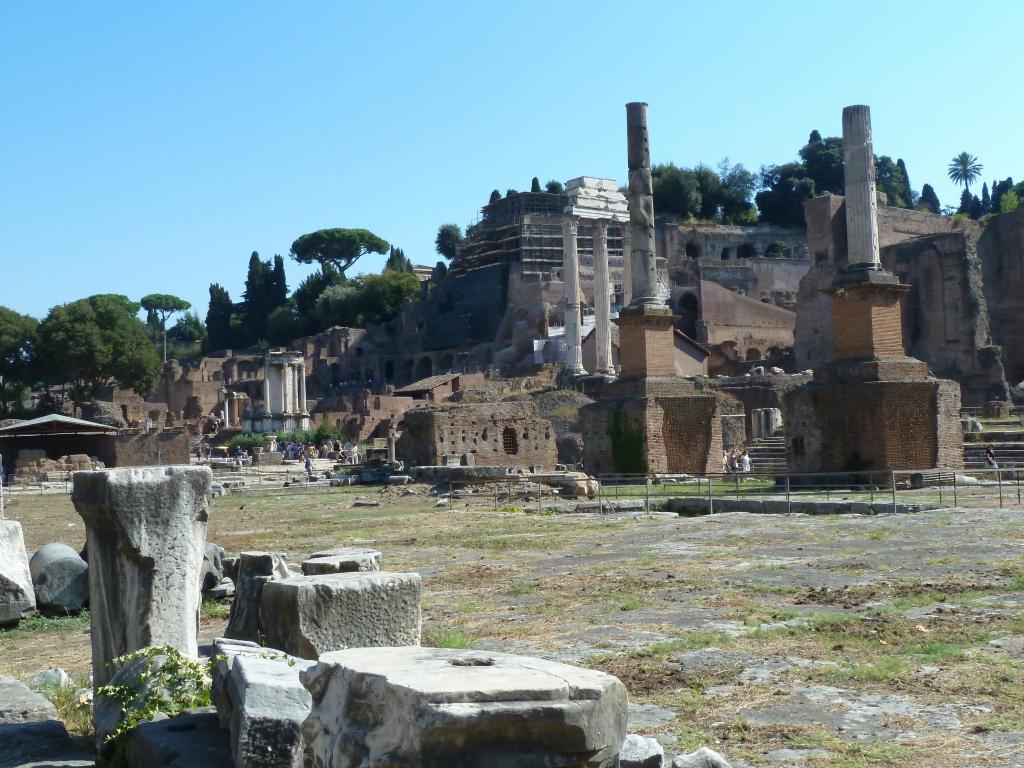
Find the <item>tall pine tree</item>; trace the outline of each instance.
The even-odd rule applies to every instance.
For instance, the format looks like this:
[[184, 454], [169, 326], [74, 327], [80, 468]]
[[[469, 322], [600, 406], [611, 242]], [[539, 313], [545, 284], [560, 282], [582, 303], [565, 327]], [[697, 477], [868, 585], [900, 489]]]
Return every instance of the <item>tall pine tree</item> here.
[[277, 254], [274, 256], [270, 296], [271, 302], [271, 311], [286, 304], [288, 299], [288, 290], [285, 272], [284, 261], [281, 255]]
[[941, 208], [939, 200], [932, 186], [926, 183], [923, 186], [920, 198], [918, 203], [918, 207], [934, 214], [938, 214]]
[[982, 215], [990, 213], [992, 209], [992, 203], [987, 183], [983, 184], [981, 199], [981, 211]]
[[206, 347], [207, 351], [225, 349], [230, 346], [231, 320], [233, 305], [228, 291], [218, 284], [214, 283], [209, 286], [210, 299], [205, 323], [207, 332]]

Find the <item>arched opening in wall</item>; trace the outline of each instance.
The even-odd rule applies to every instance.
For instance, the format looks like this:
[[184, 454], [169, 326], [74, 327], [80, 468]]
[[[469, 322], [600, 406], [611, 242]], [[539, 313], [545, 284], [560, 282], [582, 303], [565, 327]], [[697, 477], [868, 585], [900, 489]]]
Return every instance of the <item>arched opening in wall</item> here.
[[691, 241], [686, 244], [685, 249], [686, 256], [690, 258], [699, 258], [701, 254], [701, 249], [698, 243]]
[[720, 256], [721, 260], [729, 260], [731, 257], [731, 249], [727, 247], [723, 247]]
[[744, 259], [753, 258], [757, 256], [756, 250], [752, 244], [744, 243], [737, 248], [737, 258]]
[[413, 382], [414, 370], [415, 365], [414, 360], [410, 359], [403, 362], [400, 367], [398, 383], [403, 385], [408, 384]]
[[680, 317], [679, 323], [679, 327], [682, 332], [691, 338], [695, 338], [696, 332], [697, 322], [699, 318], [699, 301], [696, 294], [691, 292], [681, 294], [677, 304], [677, 312]]
[[338, 384], [341, 380], [341, 367], [339, 363], [334, 363], [330, 365], [330, 379], [332, 386]]
[[745, 357], [746, 362], [754, 362], [762, 359], [760, 351], [754, 348], [752, 348], [747, 350]]
[[502, 443], [505, 454], [510, 455], [514, 455], [518, 454], [518, 437], [514, 428], [507, 427], [503, 429], [502, 436]]
[[452, 353], [446, 353], [441, 358], [439, 367], [441, 372], [450, 373], [454, 366], [454, 359]]
[[394, 383], [394, 365], [393, 361], [385, 361], [384, 369], [385, 383]]
[[420, 360], [416, 367], [416, 380], [424, 379], [433, 375], [433, 363], [430, 357], [424, 355]]

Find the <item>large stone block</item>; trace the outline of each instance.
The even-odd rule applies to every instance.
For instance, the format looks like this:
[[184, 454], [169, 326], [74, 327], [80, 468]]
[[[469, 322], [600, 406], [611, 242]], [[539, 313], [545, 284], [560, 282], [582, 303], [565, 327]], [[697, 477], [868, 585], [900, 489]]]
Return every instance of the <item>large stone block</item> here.
[[619, 757], [619, 768], [664, 768], [664, 750], [661, 744], [654, 738], [628, 734], [624, 742]]
[[57, 713], [53, 704], [39, 693], [28, 688], [25, 684], [14, 678], [4, 676], [0, 676], [0, 724], [17, 724], [44, 720], [57, 719]]
[[190, 657], [196, 657], [200, 596], [199, 580], [205, 545], [212, 473], [207, 467], [149, 467], [75, 473], [72, 500], [86, 525], [89, 566], [93, 676], [96, 687], [107, 683], [115, 671], [109, 664], [114, 658], [148, 646], [169, 646]]
[[94, 768], [95, 760], [81, 749], [72, 739], [63, 724], [55, 719], [33, 722], [0, 724], [0, 768], [77, 768]]
[[304, 575], [317, 575], [330, 573], [359, 572], [379, 571], [380, 551], [364, 548], [350, 547], [336, 549], [312, 554], [308, 559], [302, 562], [301, 566]]
[[231, 757], [227, 735], [218, 726], [217, 714], [211, 706], [187, 711], [175, 717], [141, 723], [132, 732], [127, 748], [127, 762], [133, 768], [222, 768], [230, 763]]
[[315, 659], [323, 652], [359, 647], [419, 645], [421, 622], [420, 602], [422, 582], [416, 573], [395, 573], [378, 571], [369, 573], [342, 573], [314, 576], [302, 576], [269, 582], [264, 585], [260, 606], [260, 614], [266, 633], [266, 644], [296, 656]]
[[259, 614], [259, 605], [264, 585], [275, 579], [287, 578], [291, 575], [283, 554], [268, 552], [242, 552], [238, 560], [237, 567], [237, 577], [233, 576], [235, 583], [235, 596], [230, 610], [229, 621], [225, 633], [228, 638], [261, 642], [264, 633]]
[[35, 608], [35, 598], [21, 524], [13, 520], [0, 520], [0, 626], [15, 624]]
[[87, 605], [89, 596], [88, 565], [74, 549], [63, 543], [51, 543], [43, 546], [34, 553], [29, 563], [36, 599], [39, 610], [47, 613], [60, 614], [79, 611]]
[[510, 655], [413, 647], [395, 648], [358, 648], [324, 654], [316, 666], [302, 674], [302, 681], [312, 694], [313, 708], [302, 728], [315, 765], [348, 768], [385, 764], [392, 768], [555, 766], [562, 768], [615, 768], [625, 733], [628, 695], [619, 680], [605, 673], [538, 659]]

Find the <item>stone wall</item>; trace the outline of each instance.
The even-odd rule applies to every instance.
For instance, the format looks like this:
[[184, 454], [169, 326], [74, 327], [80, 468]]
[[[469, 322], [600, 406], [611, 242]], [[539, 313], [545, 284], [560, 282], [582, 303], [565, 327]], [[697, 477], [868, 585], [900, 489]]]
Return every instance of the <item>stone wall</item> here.
[[[958, 384], [947, 380], [930, 379], [918, 382], [871, 382], [827, 385], [811, 384], [789, 392], [783, 397], [783, 419], [790, 442], [790, 469], [796, 472], [817, 472], [949, 468], [962, 468], [962, 437], [959, 424], [960, 397]], [[863, 403], [864, 407], [851, 407], [851, 403]]]
[[992, 341], [1001, 347], [1003, 363], [1010, 383], [1016, 385], [1024, 378], [1024, 331], [1021, 326], [1024, 315], [1024, 210], [992, 217], [983, 235], [978, 240], [978, 254], [981, 262], [985, 296], [990, 320]]
[[402, 434], [396, 445], [396, 456], [410, 466], [426, 466], [443, 465], [448, 457], [458, 457], [459, 463], [483, 466], [525, 467], [531, 466], [554, 467], [557, 455], [555, 434], [550, 422], [540, 418], [535, 404], [531, 400], [499, 403], [453, 403], [427, 406], [406, 412], [400, 427]]
[[190, 444], [188, 436], [182, 432], [154, 432], [147, 434], [123, 435], [110, 437], [111, 444], [106, 452], [100, 456], [108, 467], [183, 465], [190, 465]]

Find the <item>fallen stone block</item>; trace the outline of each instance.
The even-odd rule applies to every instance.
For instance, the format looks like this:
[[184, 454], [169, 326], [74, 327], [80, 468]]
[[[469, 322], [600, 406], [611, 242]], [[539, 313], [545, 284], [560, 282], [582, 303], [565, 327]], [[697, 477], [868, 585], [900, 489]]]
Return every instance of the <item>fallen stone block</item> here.
[[376, 571], [297, 577], [269, 582], [264, 585], [260, 606], [260, 615], [266, 634], [266, 645], [300, 657], [314, 659], [324, 652], [356, 647], [419, 645], [421, 626], [421, 581], [418, 574]]
[[731, 768], [729, 762], [720, 754], [706, 747], [702, 747], [692, 753], [678, 756], [673, 760], [672, 768]]
[[263, 630], [259, 614], [259, 606], [262, 593], [265, 584], [275, 579], [287, 578], [291, 575], [283, 554], [267, 552], [244, 552], [240, 555], [235, 580], [235, 596], [230, 610], [229, 619], [225, 634], [228, 638], [259, 641], [263, 638]]
[[55, 719], [34, 722], [18, 723], [0, 723], [0, 768], [93, 768], [95, 761], [72, 740], [63, 724]]
[[57, 719], [57, 713], [54, 705], [41, 694], [28, 688], [25, 684], [14, 678], [4, 676], [0, 676], [0, 724], [15, 724]]
[[302, 729], [315, 765], [349, 768], [384, 764], [392, 768], [419, 768], [423, 766], [560, 766], [564, 768], [615, 768], [625, 735], [628, 696], [620, 680], [604, 673], [543, 660], [506, 654], [412, 647], [394, 648], [357, 648], [324, 654], [318, 663], [300, 676], [313, 697], [312, 710]]
[[186, 711], [175, 717], [142, 723], [134, 729], [127, 746], [127, 763], [134, 768], [221, 768], [231, 763], [231, 755], [227, 733], [219, 727], [216, 711], [212, 706]]
[[378, 571], [381, 553], [375, 550], [363, 548], [341, 548], [313, 554], [301, 564], [303, 575], [317, 575], [329, 573], [358, 572], [365, 572]]
[[21, 524], [13, 520], [0, 520], [0, 627], [16, 624], [35, 608], [35, 598]]
[[235, 592], [234, 582], [229, 577], [224, 577], [218, 585], [207, 591], [206, 596], [211, 599], [216, 600], [226, 599], [233, 596]]
[[89, 596], [88, 565], [72, 547], [62, 543], [51, 543], [43, 546], [34, 553], [30, 561], [29, 566], [38, 608], [44, 613], [61, 615], [79, 611], [87, 605]]
[[85, 522], [89, 560], [92, 659], [94, 686], [105, 685], [116, 671], [109, 663], [117, 657], [150, 646], [168, 646], [191, 658], [196, 658], [200, 600], [199, 577], [205, 545], [212, 474], [208, 467], [172, 466], [79, 472], [75, 474], [72, 501]]
[[36, 690], [54, 687], [63, 687], [71, 684], [71, 678], [63, 668], [49, 668], [36, 674], [30, 681], [30, 686]]
[[629, 734], [624, 740], [619, 757], [619, 768], [664, 768], [664, 750], [661, 744], [653, 738]]
[[207, 543], [205, 547], [200, 580], [202, 592], [207, 592], [217, 586], [224, 577], [224, 567], [223, 562], [224, 550], [215, 544]]

